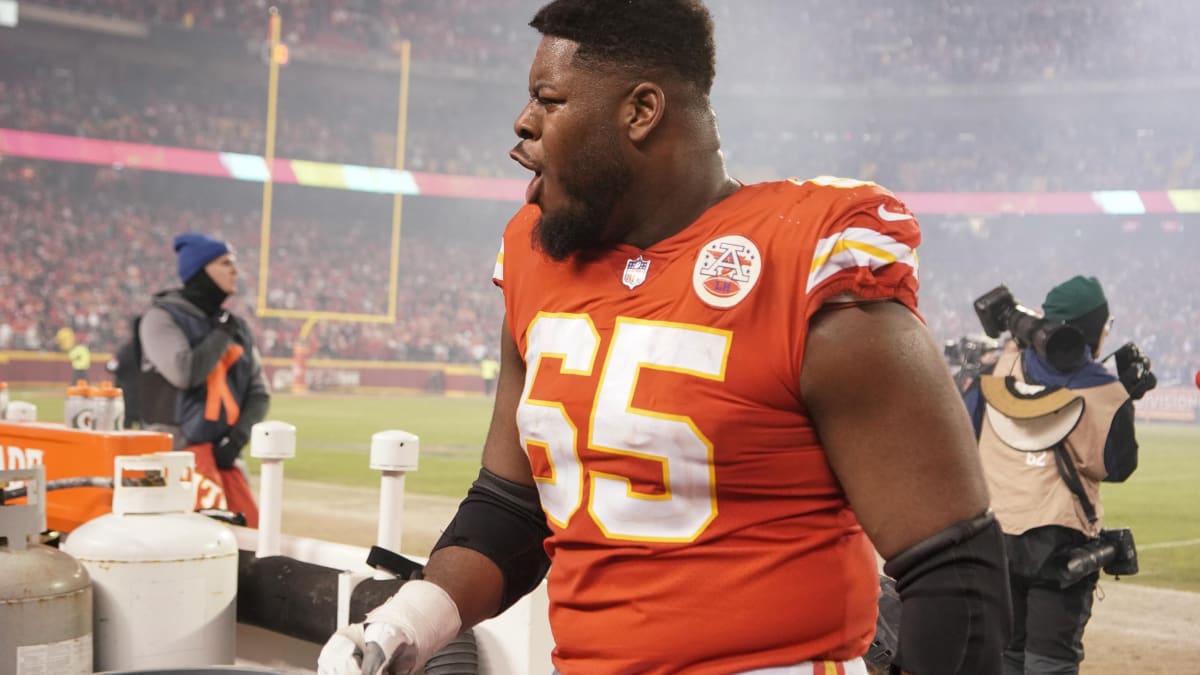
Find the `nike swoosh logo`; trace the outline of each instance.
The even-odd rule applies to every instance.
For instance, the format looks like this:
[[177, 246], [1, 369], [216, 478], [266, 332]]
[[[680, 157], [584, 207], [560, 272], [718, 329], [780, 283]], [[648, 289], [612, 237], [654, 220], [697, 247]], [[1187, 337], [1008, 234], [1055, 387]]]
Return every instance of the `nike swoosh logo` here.
[[890, 222], [908, 220], [913, 218], [913, 216], [909, 214], [896, 213], [886, 210], [883, 204], [880, 204], [877, 211], [877, 215], [881, 220]]

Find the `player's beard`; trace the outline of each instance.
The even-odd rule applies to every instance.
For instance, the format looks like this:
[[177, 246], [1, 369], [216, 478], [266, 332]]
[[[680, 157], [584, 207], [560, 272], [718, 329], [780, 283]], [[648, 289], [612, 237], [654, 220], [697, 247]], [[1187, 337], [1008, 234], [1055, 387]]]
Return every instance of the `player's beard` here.
[[569, 204], [553, 211], [544, 211], [532, 233], [534, 246], [553, 259], [559, 261], [565, 260], [573, 254], [609, 244], [617, 234], [609, 231], [609, 223], [616, 205], [627, 192], [632, 182], [632, 171], [622, 156], [612, 134], [598, 130], [585, 136], [585, 143], [571, 163], [572, 168], [559, 179]]

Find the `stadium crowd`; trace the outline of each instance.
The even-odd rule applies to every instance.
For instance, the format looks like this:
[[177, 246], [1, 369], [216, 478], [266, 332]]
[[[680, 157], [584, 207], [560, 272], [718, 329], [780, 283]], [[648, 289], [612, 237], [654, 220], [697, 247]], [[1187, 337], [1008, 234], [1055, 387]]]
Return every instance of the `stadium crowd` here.
[[[29, 53], [0, 42], [0, 127], [136, 143], [262, 155], [266, 147], [266, 78], [212, 79], [207, 74], [125, 61], [105, 61], [84, 54], [76, 58]], [[398, 89], [396, 78], [369, 78], [365, 87], [332, 86], [327, 78], [292, 76], [293, 69], [283, 78], [279, 90], [275, 155], [286, 158], [377, 166], [395, 166]], [[468, 90], [448, 85], [420, 93], [420, 102], [408, 107], [405, 168], [417, 171], [482, 175], [517, 175], [507, 157], [509, 112], [494, 115], [490, 120], [472, 104]], [[513, 107], [520, 107], [519, 89]], [[342, 90], [331, 96], [331, 86]]]
[[[227, 181], [210, 181], [198, 191], [195, 179], [46, 163], [0, 161], [0, 241], [0, 349], [54, 350], [54, 332], [68, 325], [96, 351], [112, 352], [128, 335], [129, 319], [145, 309], [153, 292], [177, 285], [170, 242], [176, 233], [189, 230], [213, 233], [233, 243], [239, 264], [239, 292], [230, 302], [241, 315], [254, 317], [258, 297], [260, 216], [254, 191]], [[492, 348], [503, 311], [490, 279], [503, 218], [496, 222], [437, 222], [436, 218], [459, 218], [451, 202], [425, 200], [425, 208], [407, 204], [411, 216], [401, 240], [397, 282], [396, 323], [318, 323], [313, 336], [317, 356], [389, 360], [473, 361]], [[272, 224], [266, 307], [379, 316], [387, 314], [391, 243], [390, 200], [327, 193], [316, 199], [296, 188], [294, 193], [277, 190], [278, 212]], [[262, 349], [266, 355], [289, 356], [303, 320], [270, 318], [253, 322]], [[217, 196], [228, 206], [214, 205]]]
[[[891, 3], [710, 0], [717, 19], [722, 77], [713, 96], [732, 173], [746, 182], [791, 175], [837, 174], [874, 180], [896, 191], [1063, 191], [1200, 188], [1200, 135], [1190, 113], [1200, 104], [1195, 88], [1177, 83], [1200, 72], [1200, 44], [1174, 26], [1200, 23], [1200, 4], [1189, 0], [1016, 2], [906, 0]], [[52, 349], [56, 329], [70, 325], [98, 351], [113, 351], [153, 292], [175, 284], [168, 242], [181, 230], [197, 230], [228, 238], [237, 248], [243, 291], [235, 298], [243, 315], [254, 317], [259, 297], [260, 185], [0, 158], [0, 349]], [[265, 0], [35, 0], [28, 5], [139, 22], [168, 30], [239, 37], [248, 49], [216, 65], [125, 54], [119, 46], [42, 49], [0, 38], [0, 128], [259, 155], [265, 148], [266, 77], [259, 53], [265, 25]], [[1135, 339], [1151, 354], [1161, 378], [1187, 378], [1195, 366], [1200, 312], [1187, 254], [1198, 249], [1194, 221], [1049, 218], [958, 219], [923, 216], [922, 312], [943, 340], [979, 332], [970, 301], [998, 283], [1007, 283], [1025, 304], [1036, 304], [1048, 286], [1078, 272], [1100, 275], [1112, 300], [1117, 339]], [[281, 0], [287, 44], [341, 54], [394, 54], [397, 38], [410, 38], [417, 62], [467, 66], [473, 73], [453, 78], [417, 71], [409, 100], [404, 166], [415, 171], [525, 178], [507, 155], [534, 36], [524, 25], [538, 0]], [[473, 362], [494, 345], [503, 307], [489, 280], [500, 230], [516, 205], [464, 200], [408, 199], [400, 251], [394, 323], [320, 321], [311, 336], [319, 357]], [[279, 186], [267, 264], [266, 307], [370, 315], [388, 313], [391, 198]], [[395, 72], [314, 67], [300, 59], [281, 70], [276, 156], [386, 167], [396, 162], [398, 95]], [[303, 321], [258, 317], [253, 325], [266, 355], [289, 356]], [[1160, 85], [1153, 99], [1121, 92], [1132, 81]], [[1022, 86], [1073, 83], [1071, 93], [1029, 93]], [[985, 96], [970, 88], [992, 84]]]
[[487, 64], [524, 55], [530, 39], [522, 21], [512, 21], [514, 16], [532, 15], [539, 4], [528, 0], [497, 0], [483, 3], [472, 0], [284, 0], [163, 0], [150, 3], [132, 0], [36, 0], [38, 4], [83, 14], [189, 30], [232, 34], [254, 45], [268, 37], [268, 7], [277, 6], [283, 18], [281, 41], [291, 46], [342, 54], [375, 53], [397, 56], [400, 40], [408, 40], [413, 44], [414, 58], [462, 63]]
[[1050, 288], [1077, 274], [1099, 277], [1108, 298], [1113, 323], [1104, 347], [1105, 357], [1127, 341], [1134, 341], [1152, 358], [1154, 371], [1163, 384], [1190, 384], [1200, 362], [1200, 300], [1194, 292], [1195, 276], [1188, 265], [1193, 251], [1200, 250], [1200, 220], [1193, 217], [1188, 224], [1172, 218], [1139, 218], [1073, 216], [1054, 218], [997, 217], [992, 219], [922, 217], [923, 235], [920, 275], [920, 309], [934, 334], [947, 342], [965, 336], [981, 337], [983, 332], [972, 302], [1001, 283], [1008, 286], [1018, 302], [1037, 310]]
[[[92, 350], [113, 351], [126, 336], [129, 317], [145, 308], [153, 291], [177, 285], [168, 242], [185, 229], [211, 232], [233, 242], [238, 257], [241, 290], [233, 301], [244, 316], [254, 317], [258, 298], [260, 213], [254, 187], [232, 182], [54, 164], [0, 161], [0, 240], [8, 242], [0, 254], [0, 348], [54, 350], [54, 332], [66, 325], [85, 337]], [[1055, 281], [1082, 272], [1102, 277], [1116, 321], [1110, 349], [1133, 339], [1149, 353], [1163, 382], [1187, 381], [1200, 359], [1200, 299], [1185, 290], [1194, 284], [1190, 256], [1200, 248], [1200, 230], [1175, 220], [1092, 217], [966, 219], [928, 216], [923, 219], [921, 311], [934, 333], [944, 341], [981, 333], [971, 302], [998, 284], [1007, 284], [1021, 302], [1034, 307]], [[317, 356], [379, 360], [474, 362], [494, 346], [503, 311], [500, 295], [490, 282], [500, 230], [516, 205], [434, 199], [409, 199], [401, 238], [395, 322], [371, 323], [322, 320], [309, 340]], [[387, 314], [391, 242], [390, 199], [280, 187], [271, 233], [266, 292], [267, 308], [375, 315]], [[302, 319], [251, 318], [261, 347], [268, 356], [290, 356]]]
[[[1139, 77], [1147, 73], [1195, 76], [1200, 58], [1200, 44], [1177, 26], [1200, 24], [1200, 6], [1190, 0], [1123, 1], [1119, 0], [1017, 0], [1001, 3], [984, 0], [904, 0], [882, 3], [869, 0], [818, 3], [789, 0], [707, 0], [716, 18], [718, 44], [726, 77], [788, 78], [791, 82], [841, 83], [879, 77], [898, 82], [929, 83], [1001, 82]], [[542, 3], [538, 0], [277, 0], [161, 0], [150, 3], [134, 0], [33, 0], [41, 4], [82, 13], [188, 29], [233, 33], [250, 42], [266, 38], [266, 7], [276, 5], [286, 19], [283, 41], [294, 46], [306, 45], [343, 52], [370, 51], [394, 53], [398, 39], [412, 40], [415, 58], [477, 65], [524, 64], [532, 39], [524, 24]], [[760, 54], [752, 61], [737, 61], [738, 55]]]
[[[1139, 106], [1119, 97], [1051, 102], [1034, 108], [1029, 101], [893, 105], [888, 115], [845, 111], [846, 102], [814, 102], [784, 121], [775, 106], [746, 107], [731, 99], [714, 103], [722, 116], [726, 152], [734, 175], [750, 181], [783, 175], [835, 174], [871, 179], [901, 191], [1038, 191], [1188, 188], [1200, 185], [1200, 137], [1186, 112], [1200, 103], [1196, 94], [1159, 95], [1156, 107]], [[0, 127], [185, 148], [261, 154], [265, 147], [265, 82], [244, 80], [224, 81], [142, 64], [46, 58], [0, 47]], [[301, 71], [286, 78], [280, 88], [276, 157], [379, 166], [395, 166], [397, 104], [392, 81], [382, 90], [343, 85], [335, 96], [325, 78], [305, 78]], [[409, 110], [404, 166], [412, 171], [521, 178], [525, 173], [506, 156], [514, 140], [509, 126], [521, 101], [487, 86], [480, 91], [458, 84], [421, 81]], [[495, 97], [496, 105], [479, 105], [480, 98]]]

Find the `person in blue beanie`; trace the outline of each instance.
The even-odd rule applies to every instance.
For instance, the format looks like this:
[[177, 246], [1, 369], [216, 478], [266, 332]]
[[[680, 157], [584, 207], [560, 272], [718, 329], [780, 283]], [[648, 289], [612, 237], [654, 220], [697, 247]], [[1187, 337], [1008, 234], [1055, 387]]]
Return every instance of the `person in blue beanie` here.
[[257, 510], [239, 459], [254, 424], [264, 419], [269, 408], [270, 396], [258, 351], [247, 322], [222, 307], [226, 299], [237, 291], [238, 272], [234, 252], [228, 243], [205, 234], [190, 232], [178, 235], [174, 241], [178, 275], [184, 286], [158, 292], [139, 322], [137, 332], [142, 358], [140, 385], [143, 423], [147, 429], [171, 432], [176, 450], [189, 449], [197, 455], [196, 470], [203, 476], [198, 495], [197, 507], [225, 509], [243, 513], [249, 526], [257, 525]]

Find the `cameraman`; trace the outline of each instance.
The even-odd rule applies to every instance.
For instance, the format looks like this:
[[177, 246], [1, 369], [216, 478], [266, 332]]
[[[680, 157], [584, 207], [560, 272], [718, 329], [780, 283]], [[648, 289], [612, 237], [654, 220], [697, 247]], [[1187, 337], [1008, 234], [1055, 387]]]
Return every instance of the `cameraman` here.
[[[1123, 482], [1138, 466], [1132, 398], [1123, 382], [1096, 360], [1111, 323], [1107, 301], [1096, 278], [1077, 276], [1051, 289], [1043, 302], [1044, 318], [1078, 330], [1086, 344], [1072, 369], [1063, 371], [1049, 364], [1046, 356], [1032, 347], [1002, 354], [988, 375], [977, 379], [963, 395], [975, 426], [993, 508], [1005, 534], [1013, 608], [1013, 635], [1004, 657], [1006, 675], [1076, 673], [1084, 655], [1081, 637], [1090, 615], [1099, 572], [1095, 569], [1076, 581], [1065, 574], [1067, 552], [1099, 536], [1102, 522], [1099, 482]], [[1150, 379], [1147, 360], [1139, 372]]]

